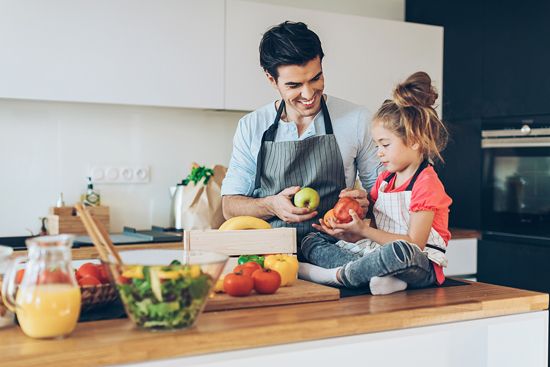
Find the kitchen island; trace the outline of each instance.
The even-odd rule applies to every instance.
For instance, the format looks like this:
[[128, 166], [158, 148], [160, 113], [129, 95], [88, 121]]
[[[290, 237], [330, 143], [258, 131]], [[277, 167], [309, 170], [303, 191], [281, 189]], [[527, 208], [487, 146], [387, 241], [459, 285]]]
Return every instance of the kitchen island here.
[[232, 366], [311, 365], [320, 366], [341, 363], [357, 363], [361, 360], [372, 365], [383, 365], [492, 366], [547, 366], [548, 295], [540, 293], [478, 283], [458, 286], [405, 291], [385, 296], [364, 295], [323, 302], [204, 313], [195, 327], [187, 331], [169, 332], [150, 332], [137, 329], [126, 319], [79, 323], [73, 334], [65, 340], [34, 340], [26, 337], [17, 326], [0, 330], [0, 366], [90, 366], [128, 364], [156, 366]]

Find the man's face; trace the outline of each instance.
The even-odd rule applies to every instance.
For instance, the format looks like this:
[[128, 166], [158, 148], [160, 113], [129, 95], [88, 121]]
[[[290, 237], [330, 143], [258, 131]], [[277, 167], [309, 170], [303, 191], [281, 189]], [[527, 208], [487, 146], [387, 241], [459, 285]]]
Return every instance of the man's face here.
[[268, 79], [275, 89], [277, 89], [286, 104], [287, 113], [296, 114], [300, 117], [308, 117], [315, 116], [319, 111], [324, 88], [324, 80], [320, 58], [316, 57], [302, 66], [296, 65], [287, 65], [278, 67], [279, 76], [277, 82], [271, 75], [267, 74]]

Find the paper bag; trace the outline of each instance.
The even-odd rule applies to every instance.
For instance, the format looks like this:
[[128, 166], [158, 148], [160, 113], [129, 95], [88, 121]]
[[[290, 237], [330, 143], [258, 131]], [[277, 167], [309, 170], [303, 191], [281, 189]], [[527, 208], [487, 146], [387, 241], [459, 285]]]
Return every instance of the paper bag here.
[[203, 179], [196, 184], [191, 182], [183, 189], [181, 225], [184, 230], [197, 229], [217, 229], [225, 221], [222, 211], [222, 205], [221, 186], [227, 170], [225, 166], [217, 165], [213, 167], [214, 173], [205, 185]]

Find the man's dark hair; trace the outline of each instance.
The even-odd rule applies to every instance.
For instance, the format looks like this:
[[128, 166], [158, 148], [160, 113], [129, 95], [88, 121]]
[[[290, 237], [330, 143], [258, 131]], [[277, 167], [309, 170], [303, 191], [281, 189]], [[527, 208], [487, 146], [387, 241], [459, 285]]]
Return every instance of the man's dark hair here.
[[324, 56], [319, 37], [302, 22], [296, 22], [286, 21], [269, 29], [263, 36], [259, 46], [260, 56], [260, 64], [262, 68], [277, 80], [279, 75], [277, 69], [279, 66], [288, 65], [303, 65], [319, 56], [321, 61]]

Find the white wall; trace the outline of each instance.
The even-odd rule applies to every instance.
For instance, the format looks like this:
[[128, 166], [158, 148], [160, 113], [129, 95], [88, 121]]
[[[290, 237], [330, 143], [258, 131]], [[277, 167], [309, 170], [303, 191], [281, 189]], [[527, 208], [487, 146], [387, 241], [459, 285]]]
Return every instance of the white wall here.
[[404, 21], [405, 17], [405, 0], [342, 0], [338, 1], [334, 0], [247, 0], [254, 2], [293, 7], [319, 10], [337, 13], [350, 14], [384, 19]]
[[[143, 229], [154, 225], [168, 226], [169, 201], [168, 188], [186, 176], [193, 161], [207, 165], [228, 164], [234, 131], [238, 120], [244, 113], [236, 112], [77, 103], [64, 103], [0, 99], [0, 237], [29, 235], [27, 228], [36, 234], [39, 229], [39, 217], [47, 214], [49, 206], [54, 205], [59, 192], [64, 192], [66, 204], [74, 204], [85, 187], [89, 165], [148, 165], [151, 169], [151, 181], [147, 184], [125, 185], [95, 185], [101, 191], [103, 203], [111, 207], [111, 228], [119, 232], [124, 224]], [[280, 1], [256, 0], [262, 2], [398, 20], [404, 19], [404, 0], [368, 0], [317, 1], [311, 0]]]
[[219, 163], [227, 165], [232, 146], [232, 138], [238, 119], [245, 113], [133, 106], [6, 100], [0, 100], [0, 236], [25, 235], [27, 227], [36, 233], [39, 228], [38, 217], [47, 215], [49, 206], [54, 205], [59, 192], [63, 192], [66, 204], [74, 204], [86, 186], [85, 181], [89, 165], [148, 165], [151, 169], [151, 181], [147, 184], [123, 185], [96, 185], [102, 195], [103, 203], [111, 207], [111, 223], [114, 230], [120, 230], [124, 224], [147, 229], [151, 224], [168, 225], [169, 201], [168, 187], [182, 180], [187, 174], [193, 161], [208, 165]]

